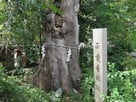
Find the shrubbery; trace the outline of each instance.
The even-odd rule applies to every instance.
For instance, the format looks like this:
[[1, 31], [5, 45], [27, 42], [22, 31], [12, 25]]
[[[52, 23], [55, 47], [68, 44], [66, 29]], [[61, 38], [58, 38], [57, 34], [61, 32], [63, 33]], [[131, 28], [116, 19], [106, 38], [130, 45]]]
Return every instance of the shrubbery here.
[[115, 69], [115, 64], [113, 63], [109, 64], [111, 63], [108, 63], [108, 71], [109, 69], [108, 78], [108, 96], [106, 98], [107, 102], [134, 102], [135, 99], [136, 101], [136, 96], [135, 92], [136, 94], [135, 88], [136, 90], [136, 82], [135, 84], [136, 76], [136, 70], [124, 71], [118, 71], [116, 67]]
[[[107, 96], [101, 96], [104, 97], [105, 101], [106, 102], [134, 102], [135, 99], [136, 101], [136, 70], [124, 71], [118, 71], [116, 67], [115, 69], [116, 64], [114, 63], [108, 63], [108, 89]], [[84, 71], [83, 76], [81, 83], [81, 87], [83, 91], [82, 94], [76, 94], [78, 95], [72, 94], [71, 98], [75, 100], [79, 100], [76, 102], [94, 102], [94, 83], [93, 76], [91, 72], [91, 69], [90, 71], [86, 70], [87, 71]], [[87, 69], [85, 68], [83, 68], [83, 70]]]
[[5, 102], [49, 102], [49, 98], [46, 92], [37, 88], [36, 88], [29, 84], [25, 84], [20, 81], [20, 79], [15, 76], [8, 76], [5, 71], [3, 66], [1, 64], [0, 67], [0, 101]]

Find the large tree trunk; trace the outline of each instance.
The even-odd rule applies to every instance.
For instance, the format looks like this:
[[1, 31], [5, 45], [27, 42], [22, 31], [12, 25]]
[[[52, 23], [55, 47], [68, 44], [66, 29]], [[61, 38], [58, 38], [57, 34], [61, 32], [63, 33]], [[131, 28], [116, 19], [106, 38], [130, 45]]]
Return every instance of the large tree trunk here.
[[[63, 14], [61, 15], [48, 11], [50, 10], [47, 11], [48, 15], [48, 25], [46, 25], [45, 38], [44, 46], [45, 50], [45, 56], [43, 56], [40, 66], [40, 67], [36, 74], [34, 75], [33, 80], [34, 84], [42, 88], [47, 89], [51, 89], [49, 88], [56, 89], [62, 87], [67, 91], [74, 89], [72, 88], [76, 89], [79, 87], [78, 84], [78, 80], [80, 76], [80, 70], [78, 60], [78, 41], [79, 27], [78, 22], [77, 15], [79, 8], [79, 0], [55, 0], [54, 2], [56, 3], [58, 7], [62, 10]], [[70, 57], [70, 61], [69, 59]]]

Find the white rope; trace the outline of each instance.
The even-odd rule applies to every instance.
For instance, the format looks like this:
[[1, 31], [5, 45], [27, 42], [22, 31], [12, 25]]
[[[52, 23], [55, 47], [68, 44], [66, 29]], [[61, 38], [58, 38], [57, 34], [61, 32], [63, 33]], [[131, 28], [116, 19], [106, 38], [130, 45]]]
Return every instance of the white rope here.
[[65, 48], [76, 49], [80, 50], [80, 48], [84, 48], [85, 46], [85, 45], [82, 41], [77, 47], [75, 46], [66, 46], [58, 44], [50, 43], [46, 43], [44, 44], [49, 45], [55, 47], [61, 47]]
[[51, 43], [46, 43], [44, 44], [49, 45], [54, 47], [58, 47], [69, 48], [74, 49], [78, 49], [78, 47], [72, 46], [66, 46], [57, 44]]
[[72, 53], [71, 49], [69, 48], [67, 52], [67, 62], [70, 62], [70, 60]]
[[46, 52], [44, 44], [43, 43], [41, 51], [42, 55], [42, 58], [46, 57], [45, 56], [45, 52]]

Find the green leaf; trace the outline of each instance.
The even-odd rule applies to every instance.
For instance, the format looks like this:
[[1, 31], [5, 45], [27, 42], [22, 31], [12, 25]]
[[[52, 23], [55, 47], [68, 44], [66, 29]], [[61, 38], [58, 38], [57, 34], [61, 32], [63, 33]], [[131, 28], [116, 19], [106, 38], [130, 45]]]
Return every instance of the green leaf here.
[[53, 4], [51, 3], [47, 5], [49, 9], [50, 9], [54, 12], [59, 14], [62, 15], [62, 11], [57, 7]]

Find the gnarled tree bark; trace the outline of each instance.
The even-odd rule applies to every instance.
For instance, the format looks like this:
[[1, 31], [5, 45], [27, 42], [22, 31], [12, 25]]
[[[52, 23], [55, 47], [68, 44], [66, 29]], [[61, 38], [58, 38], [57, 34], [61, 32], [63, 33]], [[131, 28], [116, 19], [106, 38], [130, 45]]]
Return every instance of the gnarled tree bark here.
[[78, 80], [80, 76], [80, 70], [78, 60], [78, 41], [79, 27], [78, 22], [77, 15], [79, 8], [79, 0], [55, 0], [54, 3], [62, 10], [63, 14], [61, 15], [48, 11], [47, 10], [48, 15], [47, 16], [48, 24], [46, 25], [45, 38], [44, 46], [45, 50], [45, 54], [42, 59], [41, 63], [38, 70], [34, 76], [33, 79], [34, 84], [44, 89], [51, 89], [49, 88], [56, 89], [62, 87], [67, 91], [74, 89], [72, 88], [76, 89], [79, 87], [78, 84]]

